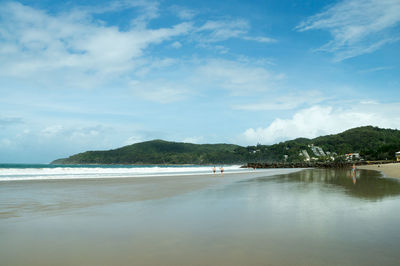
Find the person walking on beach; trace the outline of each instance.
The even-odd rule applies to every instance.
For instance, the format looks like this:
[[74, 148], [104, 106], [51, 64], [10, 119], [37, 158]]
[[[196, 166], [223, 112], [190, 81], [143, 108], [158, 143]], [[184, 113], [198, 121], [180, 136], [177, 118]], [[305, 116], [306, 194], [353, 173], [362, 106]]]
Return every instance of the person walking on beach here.
[[224, 170], [223, 166], [220, 167], [221, 175], [222, 177]]
[[216, 167], [214, 165], [212, 172], [213, 170], [213, 175], [215, 175], [216, 171]]

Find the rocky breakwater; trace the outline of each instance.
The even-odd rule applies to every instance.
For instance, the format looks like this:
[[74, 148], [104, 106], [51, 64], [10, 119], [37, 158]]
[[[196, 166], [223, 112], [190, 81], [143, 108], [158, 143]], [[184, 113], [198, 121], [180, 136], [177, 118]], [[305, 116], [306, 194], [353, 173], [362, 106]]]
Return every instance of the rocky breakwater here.
[[357, 166], [362, 165], [381, 164], [392, 163], [395, 161], [359, 161], [357, 162], [300, 162], [286, 163], [282, 162], [268, 163], [246, 163], [248, 164], [241, 167], [244, 168], [252, 168], [254, 169], [259, 168], [263, 169], [268, 168], [351, 168], [354, 164]]

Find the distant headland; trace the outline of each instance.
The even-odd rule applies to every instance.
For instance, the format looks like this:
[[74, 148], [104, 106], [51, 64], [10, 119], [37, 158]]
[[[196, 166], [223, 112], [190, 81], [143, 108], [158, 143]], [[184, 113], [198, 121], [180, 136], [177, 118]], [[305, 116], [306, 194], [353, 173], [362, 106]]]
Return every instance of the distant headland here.
[[383, 160], [396, 160], [396, 152], [400, 151], [400, 130], [386, 129], [370, 126], [352, 128], [338, 134], [317, 137], [313, 139], [299, 138], [271, 145], [241, 146], [233, 144], [197, 144], [177, 142], [172, 142], [161, 140], [155, 140], [138, 143], [107, 151], [88, 151], [53, 161], [52, 164], [195, 164], [200, 165], [223, 164], [269, 164], [282, 165], [286, 164], [295, 165], [339, 164], [343, 162], [353, 162]]

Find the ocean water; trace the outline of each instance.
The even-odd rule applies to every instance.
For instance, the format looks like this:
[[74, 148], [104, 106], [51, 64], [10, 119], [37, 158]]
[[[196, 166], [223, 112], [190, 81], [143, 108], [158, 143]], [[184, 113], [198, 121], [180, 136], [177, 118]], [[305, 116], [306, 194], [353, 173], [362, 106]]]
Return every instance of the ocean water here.
[[[0, 181], [44, 180], [76, 179], [107, 178], [139, 177], [158, 176], [167, 176], [208, 174], [212, 174], [212, 166], [184, 165], [99, 165], [63, 165], [41, 164], [0, 164]], [[240, 165], [228, 165], [224, 167], [224, 172], [229, 173], [236, 173], [249, 171], [246, 169], [240, 168]], [[216, 167], [218, 172], [220, 168], [219, 165]]]

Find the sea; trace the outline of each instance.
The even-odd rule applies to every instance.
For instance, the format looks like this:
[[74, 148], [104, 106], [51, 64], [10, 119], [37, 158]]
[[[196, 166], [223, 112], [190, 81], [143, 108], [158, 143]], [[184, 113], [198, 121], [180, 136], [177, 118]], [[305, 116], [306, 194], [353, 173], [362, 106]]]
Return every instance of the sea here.
[[[137, 177], [162, 176], [192, 175], [205, 174], [212, 174], [213, 165], [204, 166], [194, 165], [82, 165], [66, 165], [44, 164], [0, 164], [0, 181], [46, 180], [77, 179], [85, 179]], [[236, 173], [248, 171], [246, 169], [240, 168], [240, 165], [224, 165], [223, 167], [225, 173]], [[219, 173], [221, 165], [217, 165], [216, 169]]]

